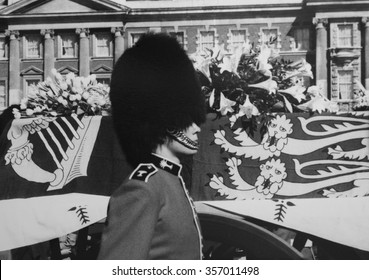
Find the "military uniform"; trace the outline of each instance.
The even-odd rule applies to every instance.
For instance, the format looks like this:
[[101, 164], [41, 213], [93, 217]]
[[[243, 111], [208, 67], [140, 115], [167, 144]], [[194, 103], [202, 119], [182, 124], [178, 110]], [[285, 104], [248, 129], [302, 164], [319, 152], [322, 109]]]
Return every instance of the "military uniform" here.
[[193, 205], [180, 174], [182, 166], [157, 155], [153, 155], [151, 163], [140, 164], [123, 184], [112, 196], [109, 203], [108, 220], [103, 233], [99, 259], [197, 259], [201, 259], [201, 235], [198, 220]]

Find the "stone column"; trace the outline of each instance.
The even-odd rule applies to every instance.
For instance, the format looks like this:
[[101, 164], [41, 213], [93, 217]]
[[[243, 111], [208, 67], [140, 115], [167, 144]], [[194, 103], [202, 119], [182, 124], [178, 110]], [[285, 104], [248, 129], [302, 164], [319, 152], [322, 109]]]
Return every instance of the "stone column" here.
[[10, 41], [9, 48], [9, 105], [19, 104], [22, 97], [23, 97], [21, 89], [20, 68], [20, 56], [19, 35], [19, 31], [13, 30], [6, 30], [5, 34], [9, 37]]
[[55, 66], [54, 65], [54, 39], [53, 34], [54, 36], [54, 30], [48, 29], [43, 29], [40, 34], [44, 36], [44, 58], [43, 56], [44, 62], [44, 79], [46, 80], [47, 77], [51, 77], [52, 76], [51, 71]]
[[364, 27], [365, 32], [364, 47], [364, 52], [365, 56], [364, 63], [365, 87], [368, 91], [369, 89], [369, 19], [368, 17], [364, 17], [363, 19], [362, 17], [362, 21], [365, 27]]
[[328, 48], [327, 43], [328, 43], [327, 32], [326, 28], [328, 24], [328, 19], [314, 18], [313, 22], [316, 26], [316, 72], [315, 76], [316, 80], [316, 85], [322, 89], [322, 90], [326, 97], [328, 93], [328, 73], [327, 52]]
[[114, 35], [114, 64], [116, 63], [119, 58], [122, 54], [124, 50], [124, 41], [123, 37], [125, 30], [125, 28], [123, 27], [113, 27], [112, 29], [111, 27], [111, 31]]
[[89, 29], [85, 28], [79, 28], [75, 30], [78, 35], [79, 33], [79, 76], [82, 76], [87, 77], [90, 73], [90, 65], [89, 48], [90, 50], [89, 43]]

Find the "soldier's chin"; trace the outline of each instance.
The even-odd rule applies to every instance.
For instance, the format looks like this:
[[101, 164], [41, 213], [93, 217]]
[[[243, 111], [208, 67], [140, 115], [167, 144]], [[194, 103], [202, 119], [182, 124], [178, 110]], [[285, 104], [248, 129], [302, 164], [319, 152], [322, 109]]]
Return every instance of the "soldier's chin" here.
[[181, 144], [185, 147], [191, 150], [196, 151], [199, 149], [199, 143], [196, 141], [191, 140], [190, 138], [186, 136], [183, 132], [179, 131], [172, 131], [168, 132], [171, 138], [175, 141]]
[[181, 138], [177, 138], [173, 137], [173, 140], [176, 141], [181, 144], [185, 147], [191, 150], [196, 151], [199, 149], [199, 144], [197, 142], [193, 141], [187, 137], [186, 136], [187, 140], [185, 140]]

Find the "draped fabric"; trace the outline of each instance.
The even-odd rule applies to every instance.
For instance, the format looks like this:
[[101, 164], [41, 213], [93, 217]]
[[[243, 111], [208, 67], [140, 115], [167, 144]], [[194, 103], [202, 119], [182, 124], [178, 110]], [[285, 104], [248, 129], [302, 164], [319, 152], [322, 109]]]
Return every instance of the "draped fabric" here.
[[[215, 114], [209, 114], [200, 134], [200, 151], [191, 159], [185, 158], [183, 176], [194, 200], [231, 212], [311, 234], [360, 249], [369, 251], [369, 196], [369, 112], [346, 114], [277, 114], [272, 120], [265, 134], [260, 135], [260, 127], [256, 129], [253, 136], [244, 129], [240, 120], [225, 117], [217, 118]], [[40, 117], [13, 120], [0, 136], [0, 251], [28, 245], [56, 238], [90, 225], [106, 217], [108, 201], [111, 194], [131, 171], [124, 158], [115, 135], [110, 117], [83, 117], [72, 116], [53, 118]]]
[[192, 194], [196, 199], [223, 210], [298, 230], [364, 250], [369, 250], [369, 195], [369, 115], [367, 111], [348, 114], [276, 114], [264, 135], [260, 134], [260, 126], [255, 130], [253, 137], [236, 118], [218, 118], [213, 114], [208, 116], [208, 120], [202, 129], [200, 152], [193, 157], [192, 174]]
[[9, 128], [2, 133], [0, 141], [0, 240], [0, 251], [28, 245], [56, 238], [90, 225], [106, 217], [108, 201], [111, 193], [129, 173], [129, 169], [125, 161], [115, 136], [110, 118], [94, 117], [73, 117], [48, 118], [44, 117], [20, 119], [14, 120]]

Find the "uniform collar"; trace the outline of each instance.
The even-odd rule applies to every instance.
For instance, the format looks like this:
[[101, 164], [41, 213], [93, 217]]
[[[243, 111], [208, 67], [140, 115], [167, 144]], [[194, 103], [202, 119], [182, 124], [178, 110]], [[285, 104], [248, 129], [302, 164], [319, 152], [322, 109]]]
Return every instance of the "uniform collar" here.
[[154, 153], [152, 153], [151, 160], [154, 165], [158, 168], [166, 171], [174, 175], [179, 176], [182, 168], [182, 165], [174, 162], [166, 158]]

